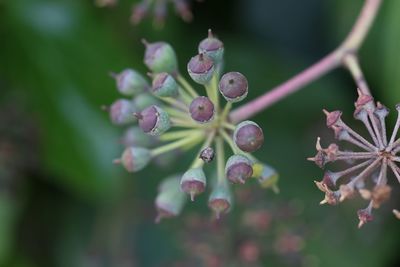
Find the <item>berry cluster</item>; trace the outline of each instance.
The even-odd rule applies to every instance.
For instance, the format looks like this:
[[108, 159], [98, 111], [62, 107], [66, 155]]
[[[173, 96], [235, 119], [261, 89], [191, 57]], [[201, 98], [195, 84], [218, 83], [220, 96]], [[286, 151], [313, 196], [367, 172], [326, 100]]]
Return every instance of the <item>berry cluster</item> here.
[[[262, 186], [275, 189], [278, 176], [274, 169], [266, 164], [260, 162], [251, 154], [262, 146], [264, 140], [263, 131], [254, 121], [244, 121], [235, 126], [231, 123], [229, 115], [233, 103], [243, 100], [248, 92], [248, 82], [245, 76], [238, 72], [229, 72], [222, 75], [224, 47], [222, 42], [209, 31], [208, 37], [200, 42], [197, 55], [191, 58], [187, 65], [187, 70], [192, 80], [205, 87], [201, 96], [179, 72], [176, 55], [173, 49], [168, 43], [162, 42], [149, 43], [144, 41], [146, 48], [144, 62], [151, 72], [149, 76], [153, 79], [151, 85], [144, 77], [130, 68], [114, 75], [119, 93], [133, 99], [122, 98], [116, 101], [108, 108], [112, 122], [118, 125], [125, 125], [137, 122], [138, 126], [131, 126], [124, 135], [123, 142], [126, 148], [121, 157], [114, 161], [123, 165], [128, 172], [140, 171], [153, 159], [177, 150], [184, 152], [201, 145], [192, 164], [183, 174], [173, 175], [163, 181], [159, 187], [159, 192], [155, 202], [159, 214], [158, 219], [179, 215], [187, 198], [186, 193], [192, 200], [206, 190], [206, 185], [210, 183], [212, 188], [208, 203], [217, 216], [228, 211], [233, 206], [229, 183], [242, 184], [251, 177], [256, 177]], [[212, 171], [207, 180], [203, 167], [212, 164], [216, 157], [216, 171]], [[233, 153], [226, 161], [225, 154], [225, 143], [229, 146]], [[227, 101], [223, 107], [220, 95]], [[172, 127], [178, 130], [169, 131]]]
[[[324, 110], [327, 126], [334, 131], [336, 139], [349, 142], [363, 151], [358, 151], [340, 150], [337, 144], [331, 144], [326, 148], [322, 148], [320, 144], [320, 138], [318, 138], [316, 146], [317, 154], [308, 160], [314, 161], [322, 169], [328, 162], [345, 161], [353, 166], [341, 171], [326, 171], [321, 182], [315, 182], [318, 188], [325, 193], [325, 197], [320, 204], [326, 204], [335, 205], [345, 200], [354, 197], [357, 191], [364, 199], [370, 200], [367, 207], [358, 211], [359, 223], [359, 227], [372, 220], [373, 220], [372, 209], [377, 208], [390, 197], [391, 187], [388, 185], [387, 174], [389, 168], [397, 178], [400, 184], [400, 169], [397, 164], [400, 160], [397, 155], [400, 151], [400, 138], [396, 138], [400, 125], [400, 105], [395, 106], [399, 114], [393, 131], [389, 140], [386, 131], [385, 118], [389, 115], [389, 110], [379, 102], [375, 103], [373, 97], [359, 91], [359, 96], [355, 104], [354, 118], [361, 121], [367, 129], [371, 140], [367, 140], [347, 125], [341, 118], [342, 112], [338, 111], [329, 112]], [[395, 209], [393, 213], [400, 219], [400, 213]]]

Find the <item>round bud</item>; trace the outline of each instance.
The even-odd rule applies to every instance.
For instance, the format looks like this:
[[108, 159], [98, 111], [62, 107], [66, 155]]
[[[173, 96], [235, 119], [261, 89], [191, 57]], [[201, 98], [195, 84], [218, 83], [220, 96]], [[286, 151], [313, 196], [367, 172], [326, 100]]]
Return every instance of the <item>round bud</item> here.
[[127, 70], [124, 70], [120, 73], [116, 75], [115, 76], [117, 88], [120, 93], [127, 96], [131, 96], [140, 93], [144, 91], [149, 87], [148, 83], [144, 77], [140, 74], [134, 70], [130, 69], [125, 69]]
[[155, 201], [155, 206], [157, 210], [158, 214], [156, 220], [157, 224], [163, 218], [168, 218], [176, 216], [180, 214], [184, 205], [186, 197], [184, 193], [180, 190], [179, 185], [179, 175], [173, 175], [163, 180], [159, 186], [159, 191]]
[[247, 179], [251, 177], [252, 177], [253, 172], [252, 163], [246, 156], [237, 154], [236, 155], [232, 155], [228, 160], [225, 167], [225, 174], [228, 180], [232, 182], [233, 183], [240, 183], [244, 184]]
[[138, 118], [139, 122], [139, 126], [144, 132], [153, 136], [159, 136], [170, 128], [170, 124], [169, 115], [163, 110], [157, 106], [153, 105], [146, 108], [139, 113], [133, 114]]
[[203, 123], [209, 122], [213, 117], [214, 115], [214, 106], [213, 104], [208, 97], [203, 96], [199, 96], [192, 101], [189, 107], [189, 111], [192, 119], [198, 122]]
[[192, 168], [185, 172], [182, 177], [180, 182], [181, 190], [186, 193], [190, 195], [192, 201], [194, 201], [194, 197], [204, 191], [206, 186], [206, 178], [204, 172], [202, 168]]
[[187, 66], [187, 69], [189, 74], [194, 81], [200, 84], [207, 84], [211, 79], [213, 75], [214, 71], [214, 64], [211, 58], [206, 55], [202, 54], [200, 54], [193, 57], [192, 57]]
[[152, 83], [152, 89], [151, 89], [153, 94], [159, 97], [176, 97], [178, 94], [178, 85], [173, 77], [169, 74], [165, 72], [163, 72], [155, 75]]
[[219, 90], [225, 99], [230, 102], [238, 102], [242, 100], [247, 96], [248, 92], [248, 82], [245, 76], [238, 72], [229, 72], [225, 74], [224, 74], [220, 80], [219, 85]]
[[129, 147], [124, 150], [124, 151], [120, 159], [115, 160], [114, 163], [118, 163], [117, 164], [121, 163], [125, 168], [128, 172], [134, 172], [138, 171], [142, 169], [149, 163], [151, 158], [151, 154], [149, 150], [145, 148], [139, 147]]
[[137, 110], [142, 110], [152, 105], [160, 105], [160, 104], [159, 100], [152, 95], [148, 93], [142, 93], [134, 97], [132, 101], [134, 105]]
[[275, 192], [279, 192], [277, 185], [279, 179], [279, 175], [275, 169], [270, 166], [266, 164], [260, 163], [255, 163], [253, 166], [253, 177], [257, 178], [259, 183], [261, 187], [266, 188], [272, 188]]
[[164, 42], [146, 43], [148, 42], [144, 41], [146, 48], [144, 62], [149, 69], [153, 72], [157, 73], [164, 72], [173, 73], [177, 71], [177, 60], [175, 52], [171, 46], [168, 43]]
[[207, 147], [203, 149], [200, 154], [199, 158], [203, 160], [205, 163], [209, 163], [213, 160], [215, 155], [214, 151], [212, 147]]
[[218, 219], [219, 219], [221, 214], [228, 212], [230, 208], [232, 205], [232, 199], [230, 191], [228, 186], [225, 182], [224, 184], [217, 184], [213, 189], [210, 195], [208, 202], [208, 206], [215, 212], [217, 220]]
[[138, 126], [133, 126], [127, 129], [126, 129], [121, 139], [121, 143], [126, 147], [132, 146], [136, 146], [149, 147], [154, 144], [155, 140], [150, 136], [144, 133], [143, 132]]
[[136, 109], [131, 101], [124, 99], [119, 99], [112, 103], [112, 104], [109, 108], [110, 120], [111, 118], [112, 123], [116, 124], [117, 125], [122, 125], [130, 123], [135, 121], [135, 117], [131, 114], [136, 111]]
[[224, 49], [223, 43], [218, 39], [214, 37], [210, 29], [208, 32], [208, 37], [202, 40], [199, 45], [198, 48], [199, 53], [201, 53], [205, 54], [211, 58], [215, 63], [217, 63], [221, 61], [223, 57]]
[[237, 125], [233, 135], [234, 141], [238, 148], [246, 152], [253, 152], [259, 149], [262, 145], [264, 141], [264, 137], [262, 129], [255, 123], [251, 121], [244, 121]]

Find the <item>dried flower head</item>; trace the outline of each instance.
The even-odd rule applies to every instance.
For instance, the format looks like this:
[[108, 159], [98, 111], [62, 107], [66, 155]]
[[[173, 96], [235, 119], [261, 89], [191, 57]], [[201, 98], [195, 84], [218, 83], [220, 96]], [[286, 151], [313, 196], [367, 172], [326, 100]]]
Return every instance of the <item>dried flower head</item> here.
[[[156, 208], [160, 213], [158, 218], [177, 216], [183, 206], [181, 198], [177, 199], [178, 203], [173, 204], [174, 198], [170, 195], [177, 195], [176, 190], [190, 196], [192, 201], [200, 194], [207, 190], [207, 185], [211, 184], [212, 188], [208, 204], [218, 217], [230, 210], [232, 201], [230, 183], [243, 183], [252, 177], [256, 178], [262, 187], [277, 189], [276, 185], [278, 178], [276, 171], [264, 163], [259, 162], [251, 153], [259, 149], [263, 145], [264, 136], [261, 127], [253, 121], [245, 121], [235, 125], [230, 121], [229, 116], [233, 103], [239, 102], [247, 95], [248, 83], [244, 75], [237, 72], [230, 72], [221, 79], [223, 62], [222, 53], [223, 43], [209, 32], [207, 38], [200, 43], [202, 53], [192, 58], [188, 65], [188, 73], [194, 81], [204, 87], [200, 94], [194, 88], [179, 72], [175, 51], [168, 43], [162, 42], [151, 43], [145, 42], [146, 48], [144, 62], [153, 73], [149, 76], [154, 80], [148, 83], [143, 76], [132, 70], [121, 72], [125, 75], [113, 75], [117, 80], [117, 86], [124, 82], [123, 90], [119, 89], [122, 94], [133, 97], [133, 99], [122, 99], [117, 103], [123, 103], [124, 107], [111, 109], [113, 121], [123, 126], [129, 123], [137, 123], [139, 127], [130, 125], [121, 141], [127, 147], [120, 158], [114, 161], [123, 165], [128, 172], [135, 172], [141, 170], [154, 159], [165, 155], [170, 158], [175, 156], [174, 151], [186, 152], [196, 146], [200, 150], [195, 156], [192, 163], [182, 175], [177, 186], [173, 191], [170, 187], [177, 182], [169, 182], [168, 190], [160, 190]], [[207, 179], [204, 169], [207, 165], [214, 168], [215, 164], [204, 164], [212, 161], [216, 157], [216, 169], [211, 179]], [[227, 143], [233, 152], [227, 161], [225, 155], [225, 147]], [[139, 86], [141, 90], [133, 90], [132, 85]], [[221, 106], [223, 100], [227, 100], [225, 106]], [[135, 134], [140, 128], [143, 134]]]
[[400, 182], [400, 170], [396, 163], [400, 161], [400, 157], [396, 155], [400, 150], [400, 138], [396, 138], [400, 124], [400, 105], [396, 105], [398, 116], [394, 129], [389, 140], [386, 131], [385, 119], [389, 112], [389, 110], [379, 102], [375, 103], [373, 97], [358, 90], [359, 96], [355, 104], [354, 118], [361, 121], [366, 128], [370, 136], [369, 140], [363, 137], [347, 125], [341, 118], [342, 112], [338, 111], [329, 112], [324, 110], [327, 126], [334, 131], [336, 139], [350, 143], [357, 147], [357, 151], [348, 151], [340, 150], [338, 145], [332, 144], [326, 148], [322, 148], [320, 144], [320, 138], [318, 138], [316, 144], [317, 154], [308, 160], [314, 161], [319, 167], [324, 168], [325, 164], [337, 161], [344, 161], [351, 164], [349, 168], [337, 172], [326, 171], [321, 182], [315, 182], [318, 188], [325, 193], [325, 197], [320, 203], [334, 205], [352, 197], [358, 192], [365, 199], [370, 200], [367, 207], [358, 211], [359, 227], [368, 222], [373, 220], [372, 209], [378, 209], [390, 196], [391, 188], [387, 183], [387, 177], [388, 169], [391, 170]]
[[[130, 21], [135, 25], [139, 24], [144, 18], [152, 14], [153, 18], [153, 22], [155, 26], [160, 27], [164, 25], [168, 10], [168, 4], [169, 2], [173, 4], [176, 13], [186, 22], [191, 22], [193, 18], [190, 5], [191, 0], [140, 0], [133, 6]], [[110, 7], [115, 6], [118, 2], [118, 0], [95, 0], [95, 5], [99, 7]]]

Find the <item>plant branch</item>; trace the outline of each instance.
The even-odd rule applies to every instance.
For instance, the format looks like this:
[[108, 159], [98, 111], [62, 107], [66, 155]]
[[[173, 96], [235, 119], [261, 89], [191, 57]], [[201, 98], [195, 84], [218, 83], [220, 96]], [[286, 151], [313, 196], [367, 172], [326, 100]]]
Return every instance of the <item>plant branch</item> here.
[[[346, 66], [350, 69], [347, 61], [351, 61], [358, 66], [358, 70], [362, 73], [359, 67], [357, 57], [357, 53], [365, 38], [376, 16], [378, 10], [381, 4], [382, 0], [366, 0], [362, 9], [352, 29], [342, 44], [335, 50], [311, 66], [285, 82], [277, 86], [263, 95], [230, 112], [230, 118], [234, 124], [254, 115], [282, 99], [283, 98], [295, 92], [336, 68], [340, 66]], [[364, 87], [362, 91], [369, 94], [369, 89]], [[349, 55], [353, 55], [353, 57], [349, 57]]]

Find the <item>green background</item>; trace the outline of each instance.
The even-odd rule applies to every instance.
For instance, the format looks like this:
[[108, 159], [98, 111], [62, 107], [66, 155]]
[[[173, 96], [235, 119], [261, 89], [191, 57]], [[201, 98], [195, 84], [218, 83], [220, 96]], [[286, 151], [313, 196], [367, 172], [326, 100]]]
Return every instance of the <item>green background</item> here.
[[[118, 96], [113, 81], [107, 73], [131, 67], [144, 73], [142, 37], [150, 41], [164, 40], [172, 44], [177, 52], [181, 71], [185, 70], [186, 63], [196, 52], [197, 45], [210, 27], [225, 44], [225, 71], [238, 70], [247, 76], [250, 86], [248, 100], [253, 99], [311, 64], [335, 48], [348, 33], [364, 1], [305, 0], [265, 1], [261, 0], [207, 1], [193, 4], [194, 21], [189, 24], [182, 22], [171, 8], [164, 29], [154, 29], [149, 18], [138, 26], [129, 25], [129, 18], [132, 1], [123, 0], [114, 8], [99, 9], [90, 0], [0, 0], [0, 140], [11, 144], [15, 153], [0, 159], [0, 266], [32, 267], [39, 266], [271, 266], [398, 266], [399, 222], [391, 213], [391, 209], [398, 207], [399, 187], [391, 178], [394, 189], [391, 201], [375, 212], [375, 221], [358, 230], [356, 211], [367, 204], [358, 199], [334, 207], [318, 206], [323, 194], [316, 189], [313, 180], [319, 180], [323, 172], [305, 159], [313, 155], [316, 136], [321, 136], [326, 145], [333, 135], [324, 125], [323, 108], [344, 110], [344, 118], [357, 128], [362, 128], [352, 118], [353, 103], [356, 98], [355, 84], [345, 70], [336, 70], [253, 118], [264, 130], [266, 139], [263, 148], [255, 156], [279, 169], [281, 194], [276, 195], [251, 183], [238, 190], [251, 196], [241, 202], [238, 197], [234, 210], [214, 226], [204, 196], [186, 206], [181, 217], [154, 224], [155, 211], [153, 206], [157, 185], [165, 173], [184, 171], [186, 164], [169, 165], [165, 170], [152, 167], [131, 176], [110, 162], [123, 150], [117, 141], [122, 130], [110, 124], [107, 114], [100, 110], [100, 105], [112, 103]], [[376, 22], [360, 52], [360, 61], [375, 97], [392, 109], [400, 97], [400, 78], [398, 74], [400, 38], [400, 1], [384, 1]], [[249, 229], [243, 226], [242, 217], [250, 210], [262, 210], [270, 214], [270, 224], [267, 228]], [[239, 248], [247, 239], [259, 245], [261, 251], [257, 262], [245, 263]], [[301, 240], [299, 248], [284, 254], [275, 245], [283, 236], [295, 236]], [[200, 257], [205, 251], [193, 245], [199, 243], [218, 254], [221, 260], [220, 265]], [[396, 113], [392, 112], [389, 118], [394, 123]], [[193, 226], [194, 221], [205, 224]]]

